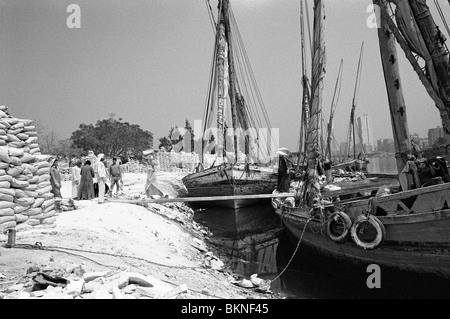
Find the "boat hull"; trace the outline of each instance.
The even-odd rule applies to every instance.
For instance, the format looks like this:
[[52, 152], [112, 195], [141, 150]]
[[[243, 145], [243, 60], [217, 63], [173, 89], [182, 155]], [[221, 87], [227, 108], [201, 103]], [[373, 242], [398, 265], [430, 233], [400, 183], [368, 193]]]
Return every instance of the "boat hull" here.
[[353, 224], [359, 216], [369, 212], [379, 220], [384, 230], [381, 244], [373, 249], [365, 249], [356, 243], [351, 235], [347, 235], [346, 240], [341, 243], [331, 238], [327, 231], [327, 219], [317, 217], [311, 218], [311, 207], [290, 207], [282, 204], [274, 209], [288, 230], [293, 236], [297, 242], [301, 239], [301, 244], [310, 247], [315, 253], [340, 260], [345, 260], [365, 265], [374, 264], [404, 271], [433, 275], [450, 280], [450, 183], [447, 183], [378, 197], [333, 202], [324, 206], [325, 217], [337, 211], [345, 212]]
[[[288, 230], [296, 245], [301, 237], [300, 250], [303, 244], [312, 252], [326, 257], [362, 265], [366, 267], [371, 264], [376, 264], [383, 267], [421, 274], [426, 274], [436, 276], [450, 280], [450, 254], [446, 247], [423, 247], [411, 245], [400, 245], [393, 243], [386, 242], [376, 249], [370, 250], [366, 250], [359, 247], [350, 239], [343, 243], [338, 243], [330, 239], [325, 233], [320, 225], [320, 222], [314, 221], [309, 222], [304, 229], [308, 219], [290, 214], [281, 214], [281, 220]], [[387, 229], [387, 233], [391, 231]]]
[[[246, 170], [241, 166], [236, 166], [228, 165], [226, 166], [213, 167], [203, 171], [191, 174], [184, 177], [182, 181], [186, 188], [188, 193], [188, 197], [211, 197], [228, 196], [245, 195], [270, 194], [277, 185], [277, 175], [268, 169], [262, 168], [251, 168]], [[266, 204], [270, 204], [270, 199], [236, 199], [228, 200], [206, 201], [190, 202], [193, 207], [223, 207], [235, 209], [255, 205]]]

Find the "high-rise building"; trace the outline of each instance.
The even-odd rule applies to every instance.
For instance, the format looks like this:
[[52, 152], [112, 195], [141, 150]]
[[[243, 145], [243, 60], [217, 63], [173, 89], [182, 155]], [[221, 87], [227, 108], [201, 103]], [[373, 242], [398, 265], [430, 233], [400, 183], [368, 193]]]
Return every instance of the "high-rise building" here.
[[367, 152], [374, 151], [373, 134], [371, 120], [370, 116], [367, 114], [365, 114], [357, 118], [357, 122], [358, 126], [357, 125], [359, 135], [362, 139], [361, 143], [363, 144], [366, 151]]
[[444, 130], [442, 127], [438, 126], [439, 127], [433, 128], [428, 130], [428, 146], [431, 147], [432, 147], [435, 142], [440, 138], [444, 138], [445, 137]]

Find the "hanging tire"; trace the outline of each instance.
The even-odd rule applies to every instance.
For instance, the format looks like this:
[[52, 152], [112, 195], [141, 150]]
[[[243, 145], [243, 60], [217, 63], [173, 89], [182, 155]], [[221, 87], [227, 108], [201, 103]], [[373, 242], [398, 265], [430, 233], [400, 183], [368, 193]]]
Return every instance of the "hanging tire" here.
[[346, 213], [338, 211], [333, 213], [328, 220], [327, 225], [327, 229], [326, 227], [328, 237], [332, 240], [339, 243], [343, 242], [347, 240], [350, 229], [352, 225], [352, 222], [350, 218]]
[[[381, 221], [376, 217], [370, 214], [367, 218], [365, 215], [359, 215], [354, 221], [352, 226], [350, 230], [351, 236], [354, 242], [360, 247], [364, 249], [373, 249], [379, 246], [385, 237], [386, 233], [385, 228]], [[369, 224], [375, 233], [368, 239], [363, 237], [366, 234], [362, 233], [367, 230], [364, 226]]]

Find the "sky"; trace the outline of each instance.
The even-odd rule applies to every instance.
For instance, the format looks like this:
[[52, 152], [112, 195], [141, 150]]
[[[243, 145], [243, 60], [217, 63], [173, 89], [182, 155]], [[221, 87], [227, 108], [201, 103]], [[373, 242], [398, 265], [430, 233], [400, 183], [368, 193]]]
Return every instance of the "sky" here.
[[[155, 140], [168, 135], [170, 128], [176, 125], [183, 127], [187, 118], [191, 123], [202, 118], [207, 92], [214, 38], [206, 0], [0, 0], [0, 104], [8, 105], [11, 116], [39, 121], [50, 131], [54, 131], [62, 139], [68, 138], [82, 124], [95, 124], [99, 120], [108, 119], [113, 112], [116, 117], [152, 132]], [[273, 127], [279, 128], [281, 146], [296, 150], [300, 124], [301, 98], [301, 66], [299, 9], [301, 0], [231, 0], [231, 5], [266, 109]], [[356, 116], [367, 114], [371, 117], [374, 139], [392, 138], [385, 85], [382, 70], [376, 29], [367, 27], [371, 0], [325, 0], [326, 24], [325, 36], [327, 60], [323, 96], [323, 113], [328, 121], [340, 60], [344, 59], [341, 90], [334, 120], [335, 137], [340, 142], [345, 141], [348, 129], [360, 47], [364, 41], [362, 70], [357, 102]], [[428, 129], [441, 125], [438, 111], [406, 59], [402, 50], [397, 47], [410, 132], [426, 138]], [[73, 3], [80, 8], [80, 28], [69, 28], [67, 22], [74, 11], [67, 9]], [[447, 1], [440, 1], [445, 16], [450, 19], [450, 7]], [[436, 23], [442, 24], [432, 1], [428, 1]], [[215, 17], [217, 17], [217, 0], [209, 0]], [[312, 0], [308, 4], [312, 10]]]

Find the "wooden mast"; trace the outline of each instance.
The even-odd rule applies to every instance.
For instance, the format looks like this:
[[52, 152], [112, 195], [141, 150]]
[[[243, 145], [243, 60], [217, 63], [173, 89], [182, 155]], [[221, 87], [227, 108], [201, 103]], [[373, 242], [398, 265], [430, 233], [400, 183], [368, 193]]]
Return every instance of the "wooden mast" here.
[[224, 121], [223, 116], [224, 110], [226, 103], [226, 97], [227, 93], [225, 89], [225, 83], [227, 54], [227, 43], [225, 33], [224, 16], [225, 14], [223, 8], [222, 1], [220, 0], [219, 5], [219, 23], [217, 29], [218, 42], [217, 59], [216, 67], [217, 69], [218, 101], [217, 112], [217, 142], [216, 155], [219, 159], [218, 163], [222, 163], [225, 150], [224, 147], [224, 142], [225, 138], [224, 133]]
[[229, 96], [231, 104], [232, 123], [233, 129], [234, 152], [235, 154], [235, 163], [238, 159], [238, 140], [237, 136], [238, 122], [237, 116], [236, 97], [236, 81], [234, 61], [233, 53], [232, 48], [232, 36], [230, 23], [229, 18], [229, 0], [222, 0], [224, 13], [223, 16], [225, 26], [226, 38], [228, 46], [228, 53], [229, 75], [229, 83], [230, 81], [229, 90]]
[[[337, 100], [335, 103], [335, 99], [338, 86], [338, 83], [341, 84], [340, 80], [342, 75], [342, 71], [343, 59], [341, 59], [340, 65], [337, 78], [336, 81], [334, 93], [333, 95], [331, 108], [330, 113], [329, 121], [327, 127], [327, 141], [326, 150], [325, 155], [326, 153], [327, 158], [326, 160], [331, 162], [332, 160], [331, 147], [331, 143], [333, 127], [333, 119], [337, 104]], [[337, 99], [339, 98], [339, 94], [338, 93]]]
[[[407, 160], [406, 155], [411, 153], [411, 145], [407, 121], [405, 104], [403, 95], [402, 84], [400, 78], [395, 38], [385, 19], [381, 19], [377, 28], [381, 58], [388, 97], [389, 107], [395, 147], [396, 153], [395, 155], [398, 173], [400, 174], [405, 166]], [[373, 0], [373, 4], [379, 7], [381, 15], [389, 16], [391, 12], [386, 2], [379, 0]]]

